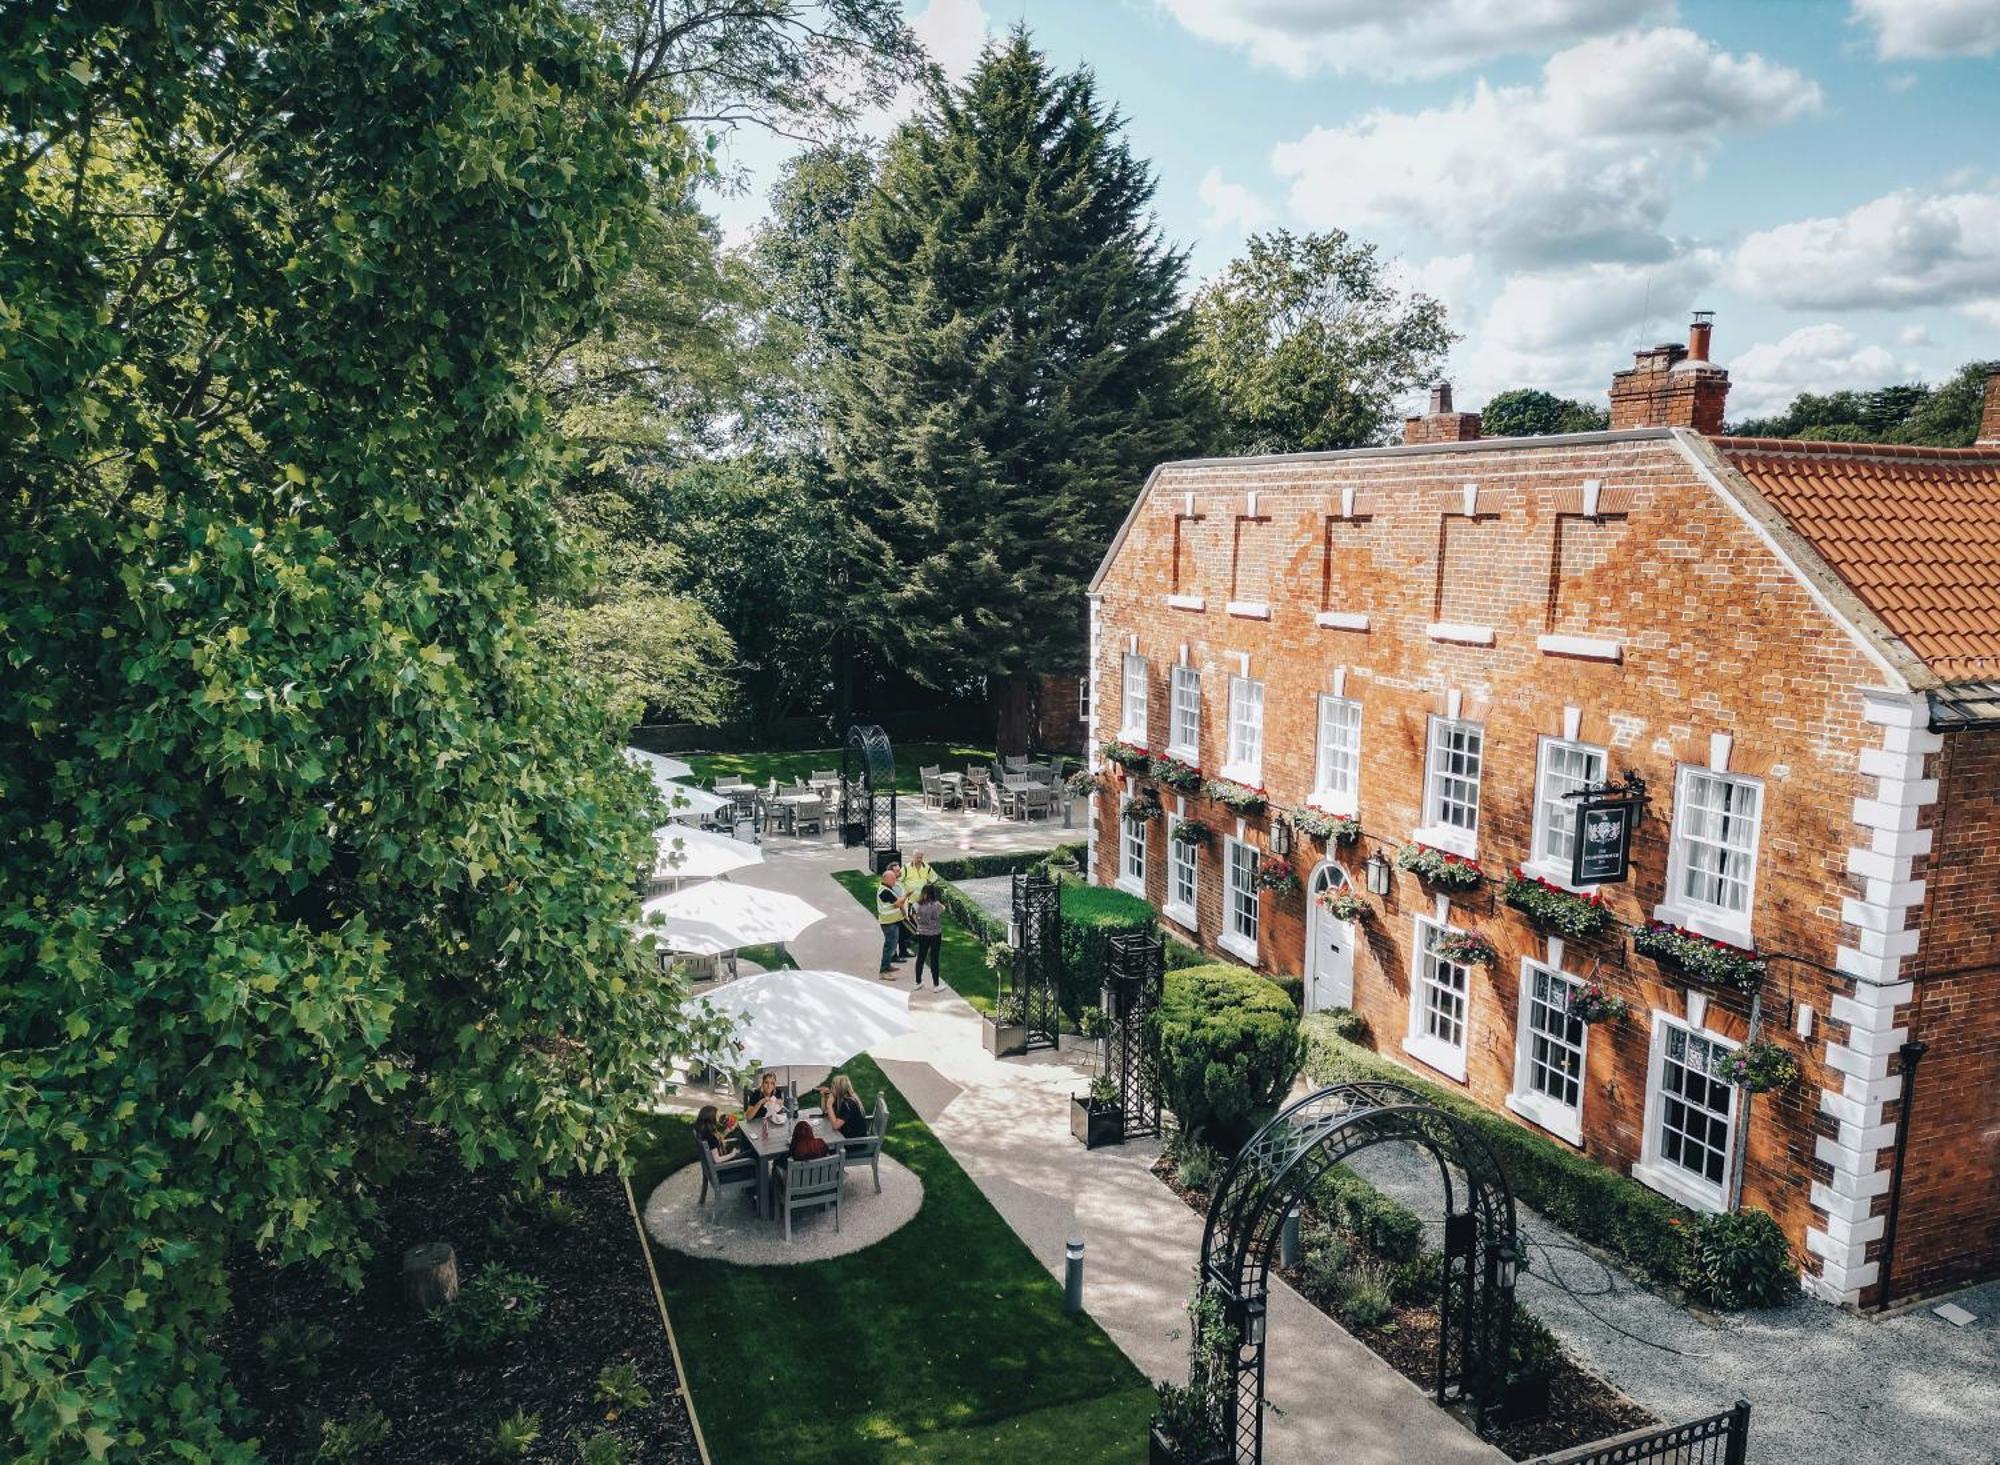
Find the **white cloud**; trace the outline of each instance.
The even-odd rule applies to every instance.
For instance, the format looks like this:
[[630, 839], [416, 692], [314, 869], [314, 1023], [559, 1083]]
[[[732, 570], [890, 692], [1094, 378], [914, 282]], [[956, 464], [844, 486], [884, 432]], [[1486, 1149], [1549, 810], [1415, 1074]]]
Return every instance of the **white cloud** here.
[[1891, 382], [1916, 379], [1923, 375], [1919, 364], [1900, 358], [1883, 345], [1863, 343], [1852, 331], [1831, 322], [1798, 328], [1776, 342], [1755, 344], [1728, 363], [1731, 371], [1730, 418], [1768, 415], [1784, 409], [1799, 392], [1825, 393], [1843, 389], [1871, 389]]
[[2000, 49], [2000, 0], [1853, 0], [1850, 21], [1875, 30], [1877, 56], [1883, 59], [1934, 59], [1956, 56], [1990, 56]]
[[1198, 196], [1206, 211], [1203, 228], [1210, 234], [1238, 239], [1263, 229], [1273, 220], [1273, 212], [1265, 201], [1246, 186], [1225, 181], [1220, 168], [1210, 167], [1198, 185]]
[[1404, 77], [1444, 75], [1506, 54], [1539, 53], [1673, 13], [1673, 0], [1155, 0], [1190, 33], [1246, 52], [1254, 62], [1296, 77], [1327, 71]]
[[1739, 288], [1769, 302], [1793, 308], [1825, 310], [1926, 305], [1960, 305], [2000, 295], [2000, 190], [1929, 194], [1906, 188], [1863, 204], [1841, 216], [1806, 219], [1749, 235], [1738, 250], [1733, 276]]
[[940, 67], [954, 80], [962, 79], [976, 63], [989, 35], [990, 20], [980, 0], [931, 0], [925, 9], [910, 21], [911, 29]]
[[1416, 265], [1399, 256], [1390, 262], [1387, 272], [1388, 282], [1399, 291], [1422, 293], [1442, 303], [1447, 311], [1447, 324], [1456, 330], [1463, 330], [1463, 324], [1472, 314], [1473, 289], [1479, 273], [1476, 255], [1468, 254], [1434, 257]]
[[1658, 29], [1588, 41], [1549, 58], [1539, 85], [1494, 88], [1484, 82], [1448, 105], [1405, 113], [1379, 109], [1342, 128], [1320, 128], [1273, 149], [1272, 168], [1290, 183], [1289, 206], [1310, 227], [1415, 226], [1451, 249], [1474, 249], [1531, 265], [1583, 259], [1663, 259], [1675, 252], [1662, 227], [1676, 184], [1702, 170], [1727, 130], [1779, 125], [1819, 108], [1820, 89], [1800, 73], [1757, 56], [1725, 54], [1686, 29]]
[[1921, 324], [1914, 324], [1900, 327], [1896, 334], [1897, 344], [1906, 348], [1915, 348], [1930, 345], [1930, 335], [1927, 327]]
[[1990, 328], [2000, 329], [2000, 297], [1967, 302], [1959, 308], [1961, 313]]

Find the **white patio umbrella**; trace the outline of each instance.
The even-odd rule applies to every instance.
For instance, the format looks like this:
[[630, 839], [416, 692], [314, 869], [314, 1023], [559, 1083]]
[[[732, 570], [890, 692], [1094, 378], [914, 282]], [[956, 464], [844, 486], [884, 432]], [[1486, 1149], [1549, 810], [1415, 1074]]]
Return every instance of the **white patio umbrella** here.
[[676, 821], [706, 818], [732, 806], [733, 800], [689, 784], [667, 781], [658, 785], [670, 808], [669, 818]]
[[694, 776], [692, 766], [679, 759], [628, 746], [623, 750], [627, 759], [635, 765], [645, 768], [653, 775], [656, 783], [662, 784], [669, 780], [684, 779]]
[[745, 1053], [765, 1067], [832, 1067], [912, 1029], [909, 992], [832, 970], [773, 970], [742, 978], [687, 1003], [691, 1012], [704, 1002], [737, 1020], [737, 1036]]
[[806, 928], [823, 918], [823, 913], [805, 901], [780, 891], [710, 881], [646, 900], [637, 931], [654, 936], [661, 947], [674, 952], [695, 955], [718, 955], [753, 945], [788, 942], [797, 938]]
[[760, 847], [720, 833], [670, 823], [654, 830], [659, 852], [654, 874], [661, 879], [709, 879], [764, 862]]

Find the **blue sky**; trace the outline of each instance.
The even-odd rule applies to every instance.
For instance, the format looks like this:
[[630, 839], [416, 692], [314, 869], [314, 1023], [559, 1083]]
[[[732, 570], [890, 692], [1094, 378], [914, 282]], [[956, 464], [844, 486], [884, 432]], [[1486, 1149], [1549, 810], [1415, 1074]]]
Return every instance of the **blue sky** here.
[[[1732, 416], [1767, 410], [1799, 392], [1941, 376], [1968, 359], [2000, 356], [2000, 0], [1029, 0], [909, 0], [913, 23], [947, 71], [970, 66], [982, 39], [1021, 20], [1059, 66], [1088, 65], [1127, 119], [1130, 145], [1156, 169], [1160, 228], [1187, 251], [1196, 279], [1224, 266], [1252, 229], [1340, 227], [1381, 247], [1407, 283], [1442, 297], [1462, 340], [1450, 366], [1464, 406], [1511, 385], [1536, 385], [1596, 399], [1635, 346], [1682, 336], [1689, 308], [1717, 311], [1716, 357], [1733, 371]], [[753, 228], [780, 145], [746, 136], [730, 146], [753, 188], [716, 206], [732, 239]]]

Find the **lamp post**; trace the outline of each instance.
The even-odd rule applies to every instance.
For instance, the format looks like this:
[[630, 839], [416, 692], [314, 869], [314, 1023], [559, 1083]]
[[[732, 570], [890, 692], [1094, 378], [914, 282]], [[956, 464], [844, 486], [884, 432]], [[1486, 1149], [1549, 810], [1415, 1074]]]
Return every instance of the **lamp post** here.
[[1366, 887], [1373, 896], [1384, 897], [1389, 893], [1391, 869], [1389, 862], [1378, 849], [1369, 857], [1364, 866]]

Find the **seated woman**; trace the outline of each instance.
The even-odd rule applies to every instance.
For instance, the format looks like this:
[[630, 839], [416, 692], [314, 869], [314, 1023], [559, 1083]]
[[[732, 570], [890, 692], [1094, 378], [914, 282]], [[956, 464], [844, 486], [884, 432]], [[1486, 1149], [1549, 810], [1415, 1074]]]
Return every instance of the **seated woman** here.
[[773, 1162], [776, 1168], [784, 1170], [791, 1160], [806, 1161], [825, 1158], [832, 1152], [827, 1142], [819, 1137], [810, 1121], [802, 1118], [798, 1121], [793, 1130], [788, 1153]]
[[748, 1121], [765, 1116], [767, 1110], [773, 1115], [782, 1113], [785, 1107], [783, 1095], [778, 1091], [776, 1076], [773, 1072], [765, 1071], [760, 1077], [758, 1090], [746, 1101], [743, 1118]]
[[820, 1090], [823, 1105], [829, 1117], [829, 1122], [841, 1141], [868, 1138], [871, 1126], [847, 1075], [841, 1074], [833, 1077], [829, 1085]]
[[693, 1129], [698, 1142], [706, 1148], [717, 1167], [748, 1158], [736, 1145], [735, 1136], [727, 1132], [722, 1125], [717, 1106], [705, 1105], [699, 1112]]

